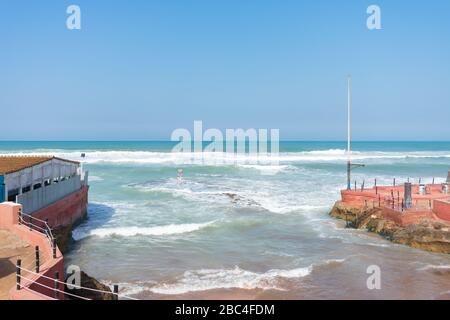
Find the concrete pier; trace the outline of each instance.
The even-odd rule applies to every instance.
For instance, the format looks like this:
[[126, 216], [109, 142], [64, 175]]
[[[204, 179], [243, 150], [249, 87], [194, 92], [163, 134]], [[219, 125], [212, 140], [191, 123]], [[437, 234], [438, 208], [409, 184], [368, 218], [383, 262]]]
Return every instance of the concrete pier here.
[[387, 217], [401, 224], [413, 224], [418, 223], [423, 218], [450, 221], [450, 194], [446, 192], [443, 184], [427, 184], [422, 187], [423, 192], [421, 192], [421, 184], [415, 184], [407, 183], [403, 186], [377, 186], [372, 188], [349, 190], [341, 190], [341, 202], [347, 205], [360, 209], [367, 208], [383, 207]]

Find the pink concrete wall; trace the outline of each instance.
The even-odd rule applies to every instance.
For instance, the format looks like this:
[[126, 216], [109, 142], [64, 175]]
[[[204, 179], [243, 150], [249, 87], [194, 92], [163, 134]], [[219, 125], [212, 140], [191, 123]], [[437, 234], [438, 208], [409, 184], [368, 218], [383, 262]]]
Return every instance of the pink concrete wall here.
[[448, 221], [450, 221], [450, 203], [446, 201], [438, 200], [434, 200], [433, 205], [433, 212], [435, 213], [438, 218]]
[[[53, 290], [42, 287], [36, 283], [41, 283], [53, 289], [54, 281], [49, 279], [45, 279], [43, 276], [54, 278], [56, 270], [59, 272], [59, 280], [64, 282], [64, 267], [63, 256], [57, 247], [56, 258], [53, 258], [51, 243], [47, 237], [41, 233], [30, 229], [23, 225], [18, 225], [18, 212], [22, 205], [10, 202], [0, 203], [0, 228], [9, 230], [31, 245], [32, 247], [39, 246], [44, 262], [40, 269], [40, 273], [36, 275], [29, 274], [25, 276], [33, 282], [27, 285], [28, 281], [23, 280], [23, 283], [28, 287], [17, 291], [15, 287], [10, 290], [10, 299], [15, 300], [52, 299], [53, 295]], [[63, 299], [65, 295], [61, 294], [59, 298]], [[64, 287], [60, 289], [64, 292]]]
[[53, 228], [61, 227], [70, 225], [81, 218], [85, 215], [87, 209], [88, 197], [88, 187], [84, 185], [79, 191], [75, 192], [60, 200], [52, 204], [33, 213], [33, 217], [43, 220], [48, 220], [48, 224]]
[[362, 191], [342, 190], [341, 193], [342, 202], [359, 206], [364, 205], [367, 199], [368, 205], [371, 205], [374, 200], [378, 203], [378, 197], [372, 192], [366, 191]]
[[388, 208], [384, 208], [383, 207], [382, 212], [383, 217], [394, 222], [398, 224], [403, 224], [402, 214], [399, 212]]

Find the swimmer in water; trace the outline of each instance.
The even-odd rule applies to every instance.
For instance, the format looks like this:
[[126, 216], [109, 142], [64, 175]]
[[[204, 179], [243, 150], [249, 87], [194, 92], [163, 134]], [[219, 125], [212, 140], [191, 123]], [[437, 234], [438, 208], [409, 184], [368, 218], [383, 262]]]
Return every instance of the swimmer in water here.
[[184, 175], [183, 169], [178, 169], [177, 172], [177, 179], [179, 183], [182, 183], [183, 181], [183, 173]]

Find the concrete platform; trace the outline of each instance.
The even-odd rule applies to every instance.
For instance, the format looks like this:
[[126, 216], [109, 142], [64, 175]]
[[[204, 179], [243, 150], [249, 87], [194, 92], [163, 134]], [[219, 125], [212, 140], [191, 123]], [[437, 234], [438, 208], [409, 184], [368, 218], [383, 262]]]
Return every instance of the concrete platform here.
[[16, 263], [17, 259], [22, 259], [22, 266], [33, 271], [35, 264], [35, 248], [11, 232], [7, 230], [0, 229], [0, 300], [9, 300], [9, 290], [14, 287], [16, 283]]
[[441, 184], [430, 184], [425, 186], [425, 193], [421, 194], [419, 191], [419, 185], [412, 185], [412, 199], [411, 208], [404, 208], [404, 186], [381, 186], [369, 188], [348, 190], [341, 190], [341, 199], [343, 203], [362, 209], [381, 207], [385, 208], [384, 213], [388, 215], [385, 217], [401, 224], [416, 224], [425, 219], [437, 220], [450, 222], [450, 194], [443, 192]]

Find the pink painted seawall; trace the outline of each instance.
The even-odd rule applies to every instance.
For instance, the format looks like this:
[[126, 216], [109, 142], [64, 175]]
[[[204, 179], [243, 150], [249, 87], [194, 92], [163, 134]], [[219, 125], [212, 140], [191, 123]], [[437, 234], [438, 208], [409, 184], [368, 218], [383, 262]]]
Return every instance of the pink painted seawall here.
[[384, 217], [401, 225], [415, 224], [419, 223], [422, 219], [435, 219], [450, 222], [450, 194], [442, 192], [442, 185], [434, 184], [436, 185], [426, 185], [426, 194], [419, 194], [419, 185], [412, 185], [412, 208], [408, 209], [401, 207], [404, 202], [404, 186], [382, 186], [364, 189], [348, 190], [341, 190], [341, 201], [356, 208], [373, 207], [382, 207]]
[[[64, 265], [63, 256], [57, 247], [56, 250], [56, 258], [53, 257], [52, 248], [51, 244], [48, 238], [43, 234], [18, 223], [19, 211], [22, 205], [10, 202], [0, 203], [0, 228], [9, 230], [18, 236], [23, 240], [33, 246], [39, 246], [44, 263], [41, 265], [39, 274], [25, 274], [28, 280], [22, 279], [23, 288], [17, 291], [16, 287], [10, 289], [10, 300], [53, 300], [54, 295], [53, 290], [45, 288], [41, 284], [50, 288], [54, 287], [54, 281], [44, 277], [55, 278], [55, 272], [59, 272], [59, 280], [64, 282]], [[64, 299], [64, 294], [60, 293], [59, 299]], [[64, 287], [59, 289], [64, 291]]]
[[33, 216], [42, 220], [47, 220], [50, 227], [55, 228], [70, 226], [75, 222], [84, 217], [87, 211], [88, 195], [89, 186], [83, 186], [80, 190], [75, 192], [52, 204], [33, 213]]

